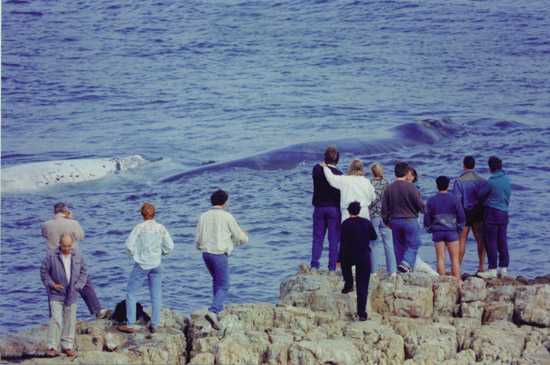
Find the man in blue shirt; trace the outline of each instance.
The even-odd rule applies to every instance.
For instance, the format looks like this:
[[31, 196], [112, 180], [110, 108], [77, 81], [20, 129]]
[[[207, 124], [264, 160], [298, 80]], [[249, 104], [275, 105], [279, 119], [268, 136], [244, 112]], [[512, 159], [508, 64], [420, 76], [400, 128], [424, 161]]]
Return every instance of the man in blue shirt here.
[[497, 258], [498, 260], [498, 276], [506, 276], [509, 260], [507, 237], [508, 213], [511, 194], [511, 181], [502, 169], [502, 160], [495, 156], [491, 156], [488, 161], [489, 168], [491, 173], [488, 183], [480, 192], [480, 196], [485, 198], [485, 210], [484, 215], [486, 246], [489, 270], [478, 275], [484, 278], [492, 278], [497, 276]]

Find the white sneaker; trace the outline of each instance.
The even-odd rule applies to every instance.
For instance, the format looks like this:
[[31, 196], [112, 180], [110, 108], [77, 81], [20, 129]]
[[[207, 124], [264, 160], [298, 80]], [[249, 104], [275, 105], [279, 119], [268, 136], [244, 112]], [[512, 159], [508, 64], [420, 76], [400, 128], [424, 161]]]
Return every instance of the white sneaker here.
[[503, 278], [507, 277], [507, 267], [500, 267], [498, 270], [498, 277]]
[[484, 279], [496, 278], [497, 276], [497, 270], [495, 269], [491, 269], [486, 271], [478, 273], [477, 276]]

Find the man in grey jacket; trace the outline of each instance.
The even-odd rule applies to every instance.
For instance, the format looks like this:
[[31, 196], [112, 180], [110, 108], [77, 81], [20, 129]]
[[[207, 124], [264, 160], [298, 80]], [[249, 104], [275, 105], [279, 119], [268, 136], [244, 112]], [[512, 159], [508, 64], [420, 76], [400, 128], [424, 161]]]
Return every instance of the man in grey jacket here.
[[84, 260], [77, 250], [73, 250], [74, 240], [72, 235], [65, 233], [61, 235], [58, 249], [54, 251], [49, 251], [43, 261], [41, 268], [41, 279], [48, 292], [48, 298], [50, 306], [50, 318], [48, 332], [48, 344], [47, 357], [55, 357], [59, 355], [58, 349], [61, 342], [61, 349], [68, 357], [75, 357], [74, 344], [76, 320], [76, 307], [77, 293], [86, 285], [87, 279], [86, 266]]
[[[78, 241], [84, 239], [84, 232], [78, 221], [74, 219], [71, 212], [64, 203], [60, 202], [54, 205], [54, 218], [45, 222], [42, 226], [42, 236], [47, 240], [47, 249], [51, 251], [56, 251], [59, 245], [60, 237], [64, 234], [69, 234], [73, 239], [73, 250], [79, 251]], [[106, 309], [102, 309], [101, 304], [96, 294], [95, 290], [89, 277], [86, 283], [79, 291], [91, 314], [96, 316], [96, 318], [101, 319], [106, 317], [110, 314]]]

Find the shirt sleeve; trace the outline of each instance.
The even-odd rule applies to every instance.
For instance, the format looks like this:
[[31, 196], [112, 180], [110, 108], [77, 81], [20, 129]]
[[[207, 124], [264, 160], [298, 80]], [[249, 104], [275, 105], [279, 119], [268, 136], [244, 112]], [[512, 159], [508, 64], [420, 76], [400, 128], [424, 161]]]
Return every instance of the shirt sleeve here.
[[383, 194], [382, 201], [381, 212], [381, 216], [385, 225], [388, 225], [389, 223], [390, 218], [389, 213], [389, 196], [388, 189], [385, 189]]
[[43, 259], [40, 271], [41, 279], [41, 280], [43, 284], [46, 288], [50, 288], [53, 287], [54, 282], [49, 273], [50, 269], [50, 260], [48, 255]]
[[135, 251], [137, 242], [137, 238], [139, 234], [139, 226], [136, 226], [131, 232], [126, 242], [126, 248], [129, 255], [134, 256]]
[[85, 235], [85, 234], [80, 224], [75, 220], [73, 220], [74, 224], [74, 232], [73, 232], [75, 240], [77, 240], [79, 241], [84, 239]]
[[174, 247], [174, 243], [167, 229], [163, 226], [163, 230], [162, 245], [161, 247], [162, 251], [162, 255], [166, 255], [165, 256], [169, 255], [172, 251]]
[[330, 185], [335, 188], [341, 190], [342, 186], [343, 176], [338, 175], [334, 175], [332, 171], [327, 167], [323, 167], [323, 169], [325, 177]]
[[244, 244], [248, 242], [248, 237], [247, 235], [241, 228], [238, 224], [236, 220], [233, 216], [230, 216], [229, 224], [229, 228], [231, 232], [231, 238], [234, 243], [239, 244]]
[[202, 216], [200, 216], [198, 221], [196, 231], [195, 244], [197, 249], [200, 249], [200, 246], [203, 240], [202, 235], [202, 228], [201, 230], [202, 222]]
[[460, 199], [457, 199], [456, 203], [457, 211], [457, 228], [459, 233], [461, 232], [465, 225], [465, 214], [463, 206]]
[[81, 268], [79, 274], [78, 280], [75, 283], [75, 287], [77, 290], [81, 290], [85, 285], [87, 281], [87, 269], [85, 261], [81, 256]]
[[431, 214], [432, 211], [430, 201], [428, 201], [426, 207], [426, 209], [423, 220], [423, 224], [427, 232], [431, 232], [432, 219]]

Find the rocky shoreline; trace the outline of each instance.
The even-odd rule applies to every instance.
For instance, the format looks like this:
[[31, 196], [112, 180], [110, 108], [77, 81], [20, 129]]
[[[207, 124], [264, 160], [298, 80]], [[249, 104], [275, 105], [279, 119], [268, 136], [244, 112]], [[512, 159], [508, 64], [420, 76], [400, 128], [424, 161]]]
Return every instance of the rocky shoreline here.
[[162, 327], [153, 336], [145, 329], [130, 335], [119, 333], [109, 319], [78, 323], [76, 340], [78, 356], [72, 359], [63, 356], [52, 359], [45, 358], [47, 324], [0, 339], [0, 363], [41, 364], [184, 364], [203, 365], [268, 364], [272, 365], [355, 364], [454, 364], [550, 364], [550, 276], [529, 280], [522, 278], [485, 280], [475, 277], [466, 278], [461, 288], [452, 277], [435, 278], [419, 273], [404, 274], [392, 279], [380, 274], [371, 278], [368, 307], [369, 321], [355, 322], [355, 292], [341, 295], [342, 281], [339, 276], [323, 271], [311, 272], [303, 265], [299, 272], [283, 281], [280, 286], [280, 300], [278, 304], [264, 303], [229, 305], [220, 317], [221, 331], [214, 330], [204, 318], [205, 311], [198, 311], [188, 316], [166, 309], [162, 312]]

